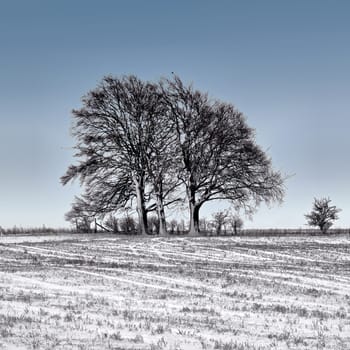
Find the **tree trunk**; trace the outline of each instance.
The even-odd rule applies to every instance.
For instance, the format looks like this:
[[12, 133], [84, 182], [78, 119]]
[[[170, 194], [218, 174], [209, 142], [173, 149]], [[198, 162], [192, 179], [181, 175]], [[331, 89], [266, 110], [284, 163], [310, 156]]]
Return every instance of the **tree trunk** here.
[[189, 235], [191, 236], [195, 236], [199, 234], [199, 214], [200, 206], [190, 202], [190, 222]]
[[163, 203], [162, 199], [160, 195], [157, 195], [157, 211], [159, 223], [159, 235], [166, 235], [167, 233], [166, 223], [165, 214]]
[[139, 223], [139, 230], [141, 235], [146, 235], [148, 232], [147, 217], [147, 213], [145, 205], [144, 192], [144, 188], [143, 179], [139, 180], [134, 176], [134, 182], [136, 191], [137, 205], [137, 211]]
[[167, 233], [166, 222], [164, 206], [163, 197], [163, 190], [162, 179], [163, 178], [159, 177], [157, 182], [155, 184], [154, 182], [154, 187], [156, 198], [157, 213], [158, 219], [158, 234], [161, 235], [166, 235]]
[[199, 234], [199, 213], [200, 207], [201, 206], [196, 203], [196, 193], [193, 184], [193, 180], [191, 175], [189, 178], [189, 185], [187, 189], [187, 192], [189, 200], [190, 220], [189, 235], [191, 236], [195, 236]]

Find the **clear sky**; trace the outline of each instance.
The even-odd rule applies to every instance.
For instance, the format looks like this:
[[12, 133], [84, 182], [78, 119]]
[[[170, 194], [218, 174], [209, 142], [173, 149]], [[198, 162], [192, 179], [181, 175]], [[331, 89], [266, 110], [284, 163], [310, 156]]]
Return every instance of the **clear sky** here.
[[[247, 116], [248, 124], [256, 129], [258, 143], [267, 150], [273, 161], [274, 167], [286, 174], [295, 174], [286, 183], [287, 191], [283, 205], [269, 209], [262, 207], [252, 222], [246, 222], [245, 227], [305, 227], [304, 214], [309, 211], [314, 197], [329, 196], [342, 211], [336, 226], [350, 228], [350, 44], [350, 1], [312, 0], [276, 1], [226, 0], [135, 1], [45, 0], [1, 0], [0, 8], [0, 225], [4, 227], [21, 226], [69, 226], [63, 219], [75, 195], [80, 193], [78, 183], [62, 187], [58, 180], [73, 160], [71, 147], [75, 144], [69, 133], [71, 122], [71, 109], [81, 107], [80, 97], [94, 87], [104, 75], [135, 74], [143, 79], [156, 80], [175, 72], [184, 80], [215, 97], [232, 103]], [[201, 211], [206, 215], [217, 207], [212, 204]]]

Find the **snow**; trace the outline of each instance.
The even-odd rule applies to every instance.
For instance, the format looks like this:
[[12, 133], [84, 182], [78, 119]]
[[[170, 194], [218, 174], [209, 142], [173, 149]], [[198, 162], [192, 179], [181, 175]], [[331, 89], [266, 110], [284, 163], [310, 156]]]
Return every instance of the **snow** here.
[[321, 339], [329, 349], [340, 349], [341, 343], [350, 344], [350, 272], [348, 263], [350, 255], [350, 240], [344, 237], [257, 237], [170, 237], [151, 237], [147, 238], [107, 235], [50, 235], [46, 236], [0, 236], [0, 329], [5, 338], [0, 340], [0, 347], [17, 349], [32, 348], [34, 343], [47, 344], [48, 348], [70, 349], [83, 348], [105, 349], [122, 347], [128, 349], [200, 349], [229, 348], [229, 343], [249, 349], [259, 344], [265, 349], [319, 349]]

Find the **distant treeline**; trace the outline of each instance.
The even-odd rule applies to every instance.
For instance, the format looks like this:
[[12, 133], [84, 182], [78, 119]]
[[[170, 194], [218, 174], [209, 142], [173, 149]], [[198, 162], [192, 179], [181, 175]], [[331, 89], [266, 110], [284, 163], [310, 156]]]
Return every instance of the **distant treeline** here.
[[[236, 234], [231, 230], [223, 230], [219, 235], [213, 230], [204, 230], [199, 233], [203, 236], [249, 236], [253, 237], [286, 236], [302, 235], [311, 236], [324, 236], [325, 234], [316, 229], [282, 229], [275, 228], [271, 229], [241, 229]], [[136, 235], [137, 232], [136, 228], [133, 230], [113, 232], [112, 230], [92, 229], [84, 230], [73, 228], [53, 228], [42, 226], [44, 227], [34, 227], [26, 228], [14, 226], [13, 228], [3, 229], [5, 228], [0, 227], [0, 235], [41, 235], [52, 234], [56, 235], [63, 234], [91, 233], [94, 234], [109, 233], [129, 235]], [[343, 235], [350, 234], [350, 229], [338, 228], [328, 230], [326, 235]], [[178, 229], [170, 231], [170, 235], [186, 235], [188, 232]], [[157, 235], [157, 233], [155, 232], [149, 235]]]
[[74, 229], [66, 228], [52, 228], [43, 226], [41, 227], [32, 227], [26, 228], [14, 226], [13, 228], [2, 228], [0, 225], [0, 235], [36, 235], [56, 234], [71, 233], [76, 233], [78, 232]]
[[[300, 235], [320, 235], [324, 236], [325, 234], [318, 229], [307, 229], [303, 228], [295, 229], [278, 229], [243, 229], [239, 235], [248, 236], [277, 236]], [[337, 228], [327, 230], [327, 235], [331, 235], [350, 234], [350, 229]]]

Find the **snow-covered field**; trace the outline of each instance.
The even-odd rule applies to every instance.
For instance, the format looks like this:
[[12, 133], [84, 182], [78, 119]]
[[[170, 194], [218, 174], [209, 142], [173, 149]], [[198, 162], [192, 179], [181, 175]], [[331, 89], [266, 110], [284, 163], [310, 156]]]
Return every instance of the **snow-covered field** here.
[[0, 349], [148, 349], [152, 350], [171, 349], [226, 349], [350, 349], [350, 237], [281, 237], [257, 238], [211, 237], [190, 238], [184, 237], [162, 238], [158, 237], [148, 238], [101, 235], [45, 236], [0, 237]]

